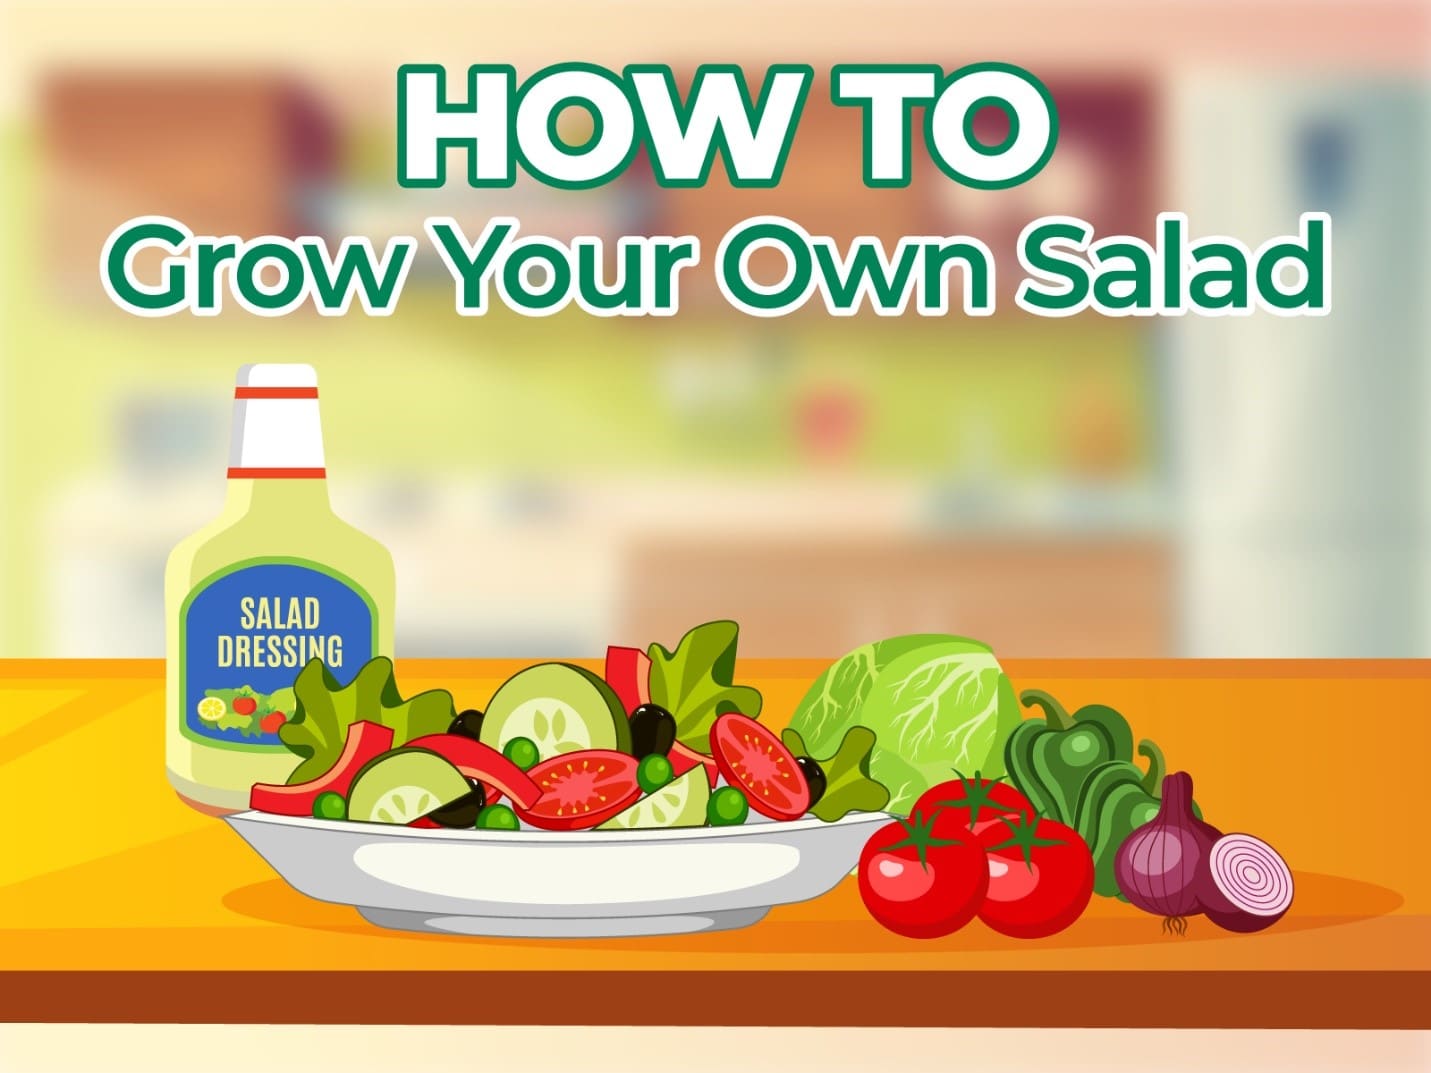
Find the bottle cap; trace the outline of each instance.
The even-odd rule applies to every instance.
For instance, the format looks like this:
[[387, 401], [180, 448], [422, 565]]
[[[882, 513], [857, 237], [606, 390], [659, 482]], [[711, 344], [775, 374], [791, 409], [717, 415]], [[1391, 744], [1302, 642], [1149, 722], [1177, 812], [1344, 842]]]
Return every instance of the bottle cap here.
[[326, 475], [319, 414], [316, 370], [309, 364], [259, 363], [241, 366], [237, 374], [229, 472], [229, 479], [275, 479], [322, 478]]
[[317, 373], [309, 364], [255, 363], [241, 366], [237, 374], [235, 398], [317, 398]]

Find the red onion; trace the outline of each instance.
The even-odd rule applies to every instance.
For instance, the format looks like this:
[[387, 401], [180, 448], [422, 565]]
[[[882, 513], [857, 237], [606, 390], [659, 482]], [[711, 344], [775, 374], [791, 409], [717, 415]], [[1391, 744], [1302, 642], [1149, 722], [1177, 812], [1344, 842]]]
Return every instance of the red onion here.
[[1161, 805], [1154, 819], [1133, 831], [1120, 847], [1115, 860], [1115, 873], [1119, 888], [1136, 907], [1164, 918], [1164, 930], [1184, 934], [1187, 916], [1205, 912], [1199, 894], [1214, 844], [1221, 838], [1221, 833], [1195, 816], [1192, 811], [1193, 783], [1187, 772], [1170, 773], [1163, 782]]
[[1254, 932], [1270, 926], [1282, 917], [1290, 906], [1293, 898], [1293, 878], [1290, 870], [1280, 855], [1268, 843], [1247, 834], [1233, 833], [1220, 838], [1212, 847], [1205, 876], [1199, 883], [1199, 897], [1208, 918], [1224, 929], [1239, 932]]

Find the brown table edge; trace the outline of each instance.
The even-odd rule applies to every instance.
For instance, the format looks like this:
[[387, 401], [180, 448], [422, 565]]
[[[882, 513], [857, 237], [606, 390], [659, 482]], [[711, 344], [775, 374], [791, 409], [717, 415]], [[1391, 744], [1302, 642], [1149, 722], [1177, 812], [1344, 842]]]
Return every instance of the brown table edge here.
[[[1431, 1006], [1423, 1000], [1431, 981], [1431, 969], [1399, 971], [995, 971], [961, 972], [889, 971], [834, 973], [815, 971], [717, 972], [561, 971], [558, 998], [545, 1007], [541, 1003], [551, 972], [384, 971], [0, 971], [0, 1021], [13, 1023], [280, 1024], [418, 1024], [833, 1027], [1003, 1027], [1339, 1029], [1431, 1029]], [[205, 1004], [202, 997], [238, 993], [269, 997], [251, 1004], [252, 1016], [234, 1017], [245, 1008], [233, 1003]], [[683, 1001], [668, 1011], [650, 997], [665, 994], [723, 996], [723, 1000]]]

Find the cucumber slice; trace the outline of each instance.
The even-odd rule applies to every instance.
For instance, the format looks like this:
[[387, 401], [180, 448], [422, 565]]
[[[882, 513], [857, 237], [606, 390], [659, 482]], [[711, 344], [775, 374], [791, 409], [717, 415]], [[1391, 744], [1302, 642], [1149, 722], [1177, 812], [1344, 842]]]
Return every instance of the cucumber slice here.
[[357, 821], [405, 825], [470, 793], [472, 787], [458, 769], [440, 755], [425, 749], [410, 748], [390, 751], [372, 760], [362, 768], [354, 779], [348, 801], [348, 819]]
[[481, 742], [501, 752], [515, 738], [526, 738], [536, 745], [542, 761], [564, 753], [592, 749], [606, 749], [629, 753], [631, 744], [629, 722], [620, 698], [602, 678], [584, 669], [565, 663], [542, 663], [517, 673], [499, 688], [486, 709], [480, 733]]
[[598, 829], [670, 828], [703, 826], [706, 822], [710, 787], [703, 767], [697, 767], [640, 800], [600, 825]]

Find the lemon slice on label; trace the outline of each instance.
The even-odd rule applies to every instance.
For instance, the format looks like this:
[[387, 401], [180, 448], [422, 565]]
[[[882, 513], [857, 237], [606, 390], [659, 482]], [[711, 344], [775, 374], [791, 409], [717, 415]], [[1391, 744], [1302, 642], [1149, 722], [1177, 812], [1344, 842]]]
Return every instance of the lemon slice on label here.
[[197, 713], [200, 718], [207, 722], [217, 722], [227, 714], [227, 706], [223, 699], [218, 697], [205, 697], [198, 702]]

